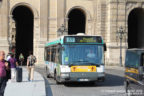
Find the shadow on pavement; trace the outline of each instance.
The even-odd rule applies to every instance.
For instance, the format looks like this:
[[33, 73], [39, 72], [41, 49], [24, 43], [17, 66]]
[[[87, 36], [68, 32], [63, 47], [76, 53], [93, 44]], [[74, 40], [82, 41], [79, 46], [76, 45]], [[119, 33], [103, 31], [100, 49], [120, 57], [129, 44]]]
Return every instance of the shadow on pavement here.
[[48, 81], [44, 76], [46, 90], [46, 96], [53, 96], [52, 91], [52, 90]]
[[63, 84], [67, 87], [97, 87], [95, 86], [100, 87], [104, 87], [117, 86], [123, 86], [124, 84], [124, 77], [111, 74], [106, 74], [105, 81], [103, 82], [97, 82], [93, 83], [89, 82], [80, 82], [76, 83], [78, 82], [67, 83]]

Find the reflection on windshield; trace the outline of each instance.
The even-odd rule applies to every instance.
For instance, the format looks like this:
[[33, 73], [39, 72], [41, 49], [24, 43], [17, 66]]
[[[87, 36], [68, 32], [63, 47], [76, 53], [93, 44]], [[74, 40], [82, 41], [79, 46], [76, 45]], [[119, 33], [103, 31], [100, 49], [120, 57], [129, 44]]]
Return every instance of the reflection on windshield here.
[[79, 64], [77, 65], [84, 64], [89, 64], [87, 63], [96, 64], [103, 64], [103, 46], [101, 45], [64, 45], [64, 49], [62, 59], [63, 64], [73, 64], [71, 65], [76, 64], [76, 65]]

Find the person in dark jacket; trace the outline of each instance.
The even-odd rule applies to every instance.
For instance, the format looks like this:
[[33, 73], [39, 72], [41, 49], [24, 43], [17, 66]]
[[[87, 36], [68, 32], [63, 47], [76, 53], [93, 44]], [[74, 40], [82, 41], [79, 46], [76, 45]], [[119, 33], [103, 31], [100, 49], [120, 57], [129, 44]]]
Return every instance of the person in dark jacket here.
[[8, 62], [6, 62], [4, 58], [5, 58], [5, 52], [4, 51], [0, 51], [0, 96], [4, 96], [4, 93], [7, 82], [9, 77], [7, 72], [10, 70]]

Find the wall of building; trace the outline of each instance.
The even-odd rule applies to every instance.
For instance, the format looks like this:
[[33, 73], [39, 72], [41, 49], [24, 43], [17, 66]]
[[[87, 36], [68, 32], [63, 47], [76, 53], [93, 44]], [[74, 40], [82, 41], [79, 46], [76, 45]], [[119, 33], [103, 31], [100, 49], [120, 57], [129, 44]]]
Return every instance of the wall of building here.
[[[119, 47], [120, 45], [119, 41], [120, 43], [119, 39], [116, 34], [119, 30], [119, 28], [122, 26], [125, 30], [125, 22], [126, 24], [125, 17], [125, 1], [123, 0], [109, 0], [109, 2], [107, 2], [107, 9], [108, 7], [107, 14], [107, 23], [106, 27], [107, 25], [106, 38], [107, 38], [106, 41], [107, 46], [106, 59], [106, 63], [109, 65], [118, 65], [120, 60], [119, 61], [120, 57], [120, 53], [119, 49], [120, 51]], [[124, 42], [126, 42], [126, 38], [123, 39], [122, 48], [122, 52], [123, 62], [124, 64], [125, 50], [127, 48], [127, 44]]]
[[8, 12], [8, 9], [7, 4], [8, 6], [7, 0], [3, 0], [0, 10], [0, 50], [4, 50], [7, 54], [9, 49], [8, 38], [8, 14], [7, 16]]

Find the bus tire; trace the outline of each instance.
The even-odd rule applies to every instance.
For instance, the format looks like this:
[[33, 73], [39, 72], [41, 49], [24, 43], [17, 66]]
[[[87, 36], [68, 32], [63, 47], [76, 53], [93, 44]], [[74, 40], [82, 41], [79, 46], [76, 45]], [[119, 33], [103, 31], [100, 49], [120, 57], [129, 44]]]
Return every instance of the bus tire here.
[[56, 72], [54, 72], [54, 80], [56, 80]]
[[57, 75], [57, 73], [55, 73], [55, 78], [56, 84], [61, 84], [61, 83]]
[[105, 77], [104, 76], [101, 80], [101, 82], [104, 82], [105, 81]]
[[61, 84], [58, 80], [57, 75], [56, 78], [56, 84]]

